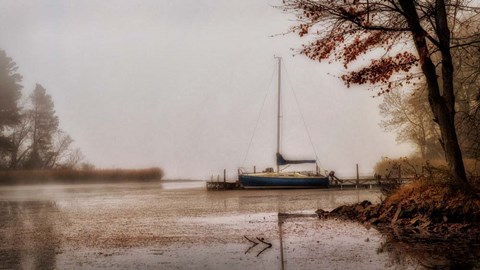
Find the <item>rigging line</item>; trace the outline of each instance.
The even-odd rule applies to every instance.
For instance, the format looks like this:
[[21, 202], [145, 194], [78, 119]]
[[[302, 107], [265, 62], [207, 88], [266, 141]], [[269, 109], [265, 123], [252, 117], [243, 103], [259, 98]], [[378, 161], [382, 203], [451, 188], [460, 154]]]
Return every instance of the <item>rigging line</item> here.
[[248, 145], [246, 153], [241, 167], [244, 167], [245, 163], [247, 158], [255, 135], [263, 110], [266, 100], [270, 92], [270, 87], [272, 83], [274, 77], [275, 71], [275, 67], [272, 71], [272, 74], [268, 85], [267, 90], [263, 99], [262, 103], [256, 122], [250, 141]]
[[305, 118], [300, 106], [299, 105], [298, 99], [294, 89], [290, 80], [290, 77], [287, 70], [286, 65], [283, 65], [289, 85], [294, 97], [297, 107], [299, 111], [306, 131], [312, 148], [314, 152], [319, 167], [321, 167], [317, 152], [312, 139], [308, 128], [306, 122]]

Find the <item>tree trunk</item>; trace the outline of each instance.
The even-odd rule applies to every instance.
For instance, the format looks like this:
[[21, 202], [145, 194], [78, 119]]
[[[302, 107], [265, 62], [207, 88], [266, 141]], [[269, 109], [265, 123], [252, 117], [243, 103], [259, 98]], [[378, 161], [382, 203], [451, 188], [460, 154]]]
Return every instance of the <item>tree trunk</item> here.
[[18, 152], [18, 147], [13, 147], [15, 148], [11, 150], [11, 159], [9, 169], [16, 169], [18, 161], [18, 156], [17, 158]]
[[421, 25], [416, 11], [414, 2], [411, 0], [400, 0], [399, 2], [409, 25], [418, 54], [422, 70], [426, 78], [428, 89], [428, 97], [430, 106], [441, 133], [442, 143], [450, 172], [454, 178], [463, 184], [468, 185], [464, 165], [455, 127], [455, 119], [453, 79], [453, 68], [449, 45], [449, 34], [444, 2], [443, 0], [437, 0], [436, 11], [436, 22], [438, 35], [442, 57], [443, 97], [440, 93], [440, 88], [435, 67], [430, 57], [424, 30]]

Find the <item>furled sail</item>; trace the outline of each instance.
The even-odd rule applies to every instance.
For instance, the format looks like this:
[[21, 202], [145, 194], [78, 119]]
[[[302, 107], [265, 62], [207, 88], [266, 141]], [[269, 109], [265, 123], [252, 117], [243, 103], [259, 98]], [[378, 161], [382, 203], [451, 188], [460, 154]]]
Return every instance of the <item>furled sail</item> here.
[[279, 153], [277, 153], [276, 156], [277, 161], [277, 165], [295, 164], [312, 163], [316, 163], [316, 160], [288, 160], [284, 159], [282, 155]]

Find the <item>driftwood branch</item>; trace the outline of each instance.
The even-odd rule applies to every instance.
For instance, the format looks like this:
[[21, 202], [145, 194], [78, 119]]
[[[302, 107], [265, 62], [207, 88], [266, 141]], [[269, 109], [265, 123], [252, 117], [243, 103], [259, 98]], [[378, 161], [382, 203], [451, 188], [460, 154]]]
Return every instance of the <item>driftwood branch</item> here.
[[257, 242], [248, 238], [249, 237], [245, 236], [243, 237], [251, 243], [252, 243], [252, 247], [251, 245], [245, 252], [245, 254], [247, 253], [256, 246], [261, 243], [265, 244], [267, 246], [264, 248], [256, 255], [257, 257], [266, 250], [272, 247], [272, 244], [264, 241], [264, 238], [262, 238], [256, 237], [257, 240], [261, 242]]
[[265, 238], [259, 238], [257, 237], [256, 239], [263, 243], [267, 245], [265, 248], [260, 251], [257, 255], [257, 257], [267, 249], [272, 247], [272, 244], [270, 243], [265, 242], [264, 239]]
[[245, 252], [246, 255], [252, 248], [253, 248], [259, 244], [259, 243], [256, 242], [252, 240], [245, 236], [243, 237], [248, 240], [248, 241], [252, 243], [252, 246], [248, 248]]

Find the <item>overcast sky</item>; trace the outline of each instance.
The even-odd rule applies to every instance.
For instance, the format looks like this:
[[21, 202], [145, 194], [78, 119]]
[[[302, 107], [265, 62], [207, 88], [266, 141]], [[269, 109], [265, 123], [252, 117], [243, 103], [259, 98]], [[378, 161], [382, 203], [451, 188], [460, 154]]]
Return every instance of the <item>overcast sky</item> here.
[[[295, 35], [270, 37], [288, 30], [293, 18], [272, 7], [282, 1], [157, 0], [47, 1], [2, 0], [2, 15], [0, 19], [0, 47], [15, 60], [24, 79], [24, 97], [33, 89], [36, 82], [42, 84], [53, 97], [61, 128], [70, 134], [90, 162], [101, 168], [158, 166], [164, 168], [167, 178], [205, 179], [226, 169], [233, 180], [238, 167], [273, 166], [275, 155], [275, 98], [276, 78], [272, 79], [276, 65], [274, 55], [282, 56], [286, 69], [284, 73], [284, 107], [282, 151], [286, 157], [318, 157], [322, 168], [336, 171], [338, 176], [352, 176], [357, 162], [363, 175], [371, 173], [373, 165], [383, 156], [396, 157], [409, 154], [409, 146], [396, 144], [394, 134], [384, 133], [379, 126], [378, 99], [370, 98], [374, 93], [363, 87], [346, 88], [337, 77], [343, 74], [342, 65], [314, 62], [302, 56], [292, 56], [291, 48], [298, 48], [302, 41]], [[313, 143], [312, 147], [301, 116], [302, 112]], [[248, 155], [247, 151], [258, 118], [258, 124]], [[297, 108], [293, 92], [297, 97], [301, 112]], [[266, 101], [260, 114], [265, 95]]]

